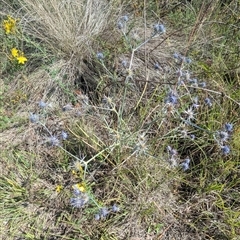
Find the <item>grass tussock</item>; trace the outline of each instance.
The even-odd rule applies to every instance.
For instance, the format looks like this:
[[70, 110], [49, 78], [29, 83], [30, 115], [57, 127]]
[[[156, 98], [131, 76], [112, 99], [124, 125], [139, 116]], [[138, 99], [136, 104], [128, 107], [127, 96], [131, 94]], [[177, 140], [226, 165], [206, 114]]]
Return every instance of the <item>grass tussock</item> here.
[[239, 49], [236, 43], [239, 37], [237, 15], [240, 10], [235, 1], [223, 2], [219, 0], [201, 3], [176, 1], [131, 1], [74, 1], [16, 0], [1, 2], [0, 57], [1, 61], [0, 84], [0, 193], [1, 201], [0, 238], [5, 239], [119, 239], [184, 239], [238, 239], [240, 234], [239, 169], [240, 149], [239, 140], [239, 68], [238, 63]]
[[83, 58], [92, 53], [96, 37], [105, 32], [111, 24], [108, 25], [115, 13], [111, 7], [111, 2], [104, 1], [98, 2], [90, 0], [84, 1], [50, 1], [52, 2], [41, 0], [31, 1], [25, 0], [27, 1], [21, 1], [22, 10], [25, 14], [25, 21], [27, 21], [26, 31], [31, 33], [41, 41], [47, 44], [47, 46], [54, 50], [54, 53], [68, 59], [79, 60], [75, 64], [79, 63]]

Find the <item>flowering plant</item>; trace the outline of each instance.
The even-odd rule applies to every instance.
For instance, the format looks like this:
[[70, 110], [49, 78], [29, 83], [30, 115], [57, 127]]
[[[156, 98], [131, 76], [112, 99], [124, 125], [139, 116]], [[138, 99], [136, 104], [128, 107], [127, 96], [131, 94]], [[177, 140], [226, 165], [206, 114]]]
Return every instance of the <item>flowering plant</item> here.
[[13, 33], [14, 34], [16, 30], [16, 24], [17, 20], [8, 15], [7, 17], [8, 19], [3, 21], [3, 27], [5, 31], [6, 35], [7, 34]]
[[12, 48], [11, 50], [11, 54], [13, 58], [13, 59], [18, 61], [18, 64], [26, 64], [24, 63], [28, 60], [27, 59], [24, 55], [24, 52], [21, 51], [16, 48]]

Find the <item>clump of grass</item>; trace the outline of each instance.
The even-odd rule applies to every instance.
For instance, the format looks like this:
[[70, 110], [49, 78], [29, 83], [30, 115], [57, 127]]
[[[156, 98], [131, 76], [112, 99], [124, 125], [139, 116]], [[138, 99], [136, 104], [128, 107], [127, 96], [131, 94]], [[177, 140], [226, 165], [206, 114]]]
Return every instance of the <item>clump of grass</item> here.
[[84, 1], [50, 1], [41, 0], [31, 1], [25, 0], [20, 2], [22, 10], [25, 14], [24, 21], [28, 22], [24, 30], [38, 39], [52, 49], [55, 55], [66, 60], [67, 62], [72, 63], [73, 69], [76, 65], [81, 63], [82, 59], [92, 54], [94, 48], [96, 50], [95, 41], [100, 34], [107, 34], [107, 31], [114, 16], [114, 12], [111, 6], [111, 2], [104, 1], [98, 2], [90, 0]]

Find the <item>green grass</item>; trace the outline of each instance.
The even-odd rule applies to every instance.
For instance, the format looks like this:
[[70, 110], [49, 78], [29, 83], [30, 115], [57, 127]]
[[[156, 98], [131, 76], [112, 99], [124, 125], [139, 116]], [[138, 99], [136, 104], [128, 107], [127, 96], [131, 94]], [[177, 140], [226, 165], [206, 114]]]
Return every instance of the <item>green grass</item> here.
[[[5, 21], [8, 15], [18, 19], [15, 33], [7, 35], [2, 26], [0, 32], [0, 58], [1, 62], [0, 83], [0, 207], [0, 239], [70, 239], [98, 240], [145, 239], [240, 239], [240, 205], [239, 198], [240, 176], [239, 77], [239, 7], [236, 0], [224, 4], [219, 0], [201, 3], [176, 1], [108, 1], [94, 4], [92, 0], [76, 1], [78, 5], [68, 2], [37, 0], [12, 1], [8, 0], [0, 3], [0, 20]], [[14, 46], [23, 51], [28, 60], [23, 66], [11, 58], [11, 50]], [[75, 208], [71, 204], [77, 196], [73, 193], [77, 186], [81, 186], [81, 197], [86, 197], [87, 201], [82, 208]], [[221, 143], [218, 131], [224, 131], [224, 123], [232, 123], [234, 127], [227, 140]], [[166, 33], [152, 36], [155, 23], [166, 25]], [[172, 58], [175, 52], [192, 60], [191, 64]], [[205, 82], [207, 87], [201, 87], [188, 80], [187, 74], [201, 82]], [[123, 14], [129, 17], [122, 30], [117, 28], [117, 22], [122, 20]], [[96, 220], [96, 215], [101, 213], [103, 206], [110, 210], [106, 217]], [[187, 157], [190, 157], [190, 168], [185, 172], [181, 167]], [[39, 122], [30, 122], [30, 113], [39, 115]], [[221, 149], [222, 145], [230, 146], [230, 153], [225, 155]], [[51, 145], [52, 137], [57, 137], [61, 144]], [[47, 103], [47, 108], [39, 108], [40, 99]], [[110, 209], [116, 203], [121, 211], [115, 212]], [[98, 51], [104, 54], [103, 61], [96, 58]], [[61, 136], [63, 130], [69, 137], [64, 141]], [[210, 98], [213, 105], [207, 106], [205, 98]], [[188, 121], [192, 109], [195, 119]], [[199, 105], [196, 109], [190, 106], [194, 103]], [[180, 71], [184, 74], [181, 78], [176, 73]], [[127, 66], [122, 65], [123, 60], [127, 61]], [[158, 62], [160, 69], [153, 67]], [[177, 153], [173, 153], [168, 149], [175, 149]], [[169, 103], [176, 98], [176, 104]]]

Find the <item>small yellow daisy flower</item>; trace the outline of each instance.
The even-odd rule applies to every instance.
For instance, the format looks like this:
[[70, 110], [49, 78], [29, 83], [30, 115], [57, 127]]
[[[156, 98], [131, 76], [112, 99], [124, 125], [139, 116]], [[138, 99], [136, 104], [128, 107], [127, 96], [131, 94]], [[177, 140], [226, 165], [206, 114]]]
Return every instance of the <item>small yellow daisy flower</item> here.
[[6, 34], [14, 33], [16, 29], [16, 21], [18, 21], [10, 16], [8, 16], [8, 19], [3, 21], [3, 27], [5, 31]]
[[18, 49], [14, 48], [12, 48], [11, 51], [12, 56], [15, 58], [17, 58], [19, 56], [19, 52]]
[[86, 191], [85, 184], [83, 183], [79, 183], [77, 184], [76, 184], [72, 186], [74, 188], [72, 189], [79, 190], [81, 192], [85, 192]]
[[72, 174], [75, 176], [77, 176], [77, 174], [75, 170], [72, 170]]
[[56, 192], [59, 193], [60, 193], [63, 188], [63, 186], [61, 185], [57, 185], [56, 188]]
[[18, 64], [26, 64], [24, 63], [28, 60], [27, 59], [24, 55], [24, 53], [16, 48], [12, 48], [11, 50], [11, 54], [13, 58], [15, 58], [18, 62]]
[[27, 58], [22, 55], [22, 56], [17, 57], [18, 63], [21, 64], [25, 64], [25, 63], [27, 60]]

